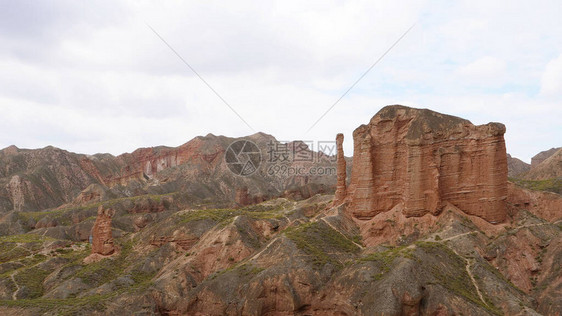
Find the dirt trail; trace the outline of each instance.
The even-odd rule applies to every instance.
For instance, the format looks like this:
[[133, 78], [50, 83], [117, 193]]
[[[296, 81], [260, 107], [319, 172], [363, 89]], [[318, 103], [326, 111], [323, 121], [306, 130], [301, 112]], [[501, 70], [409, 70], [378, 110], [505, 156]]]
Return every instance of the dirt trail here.
[[17, 294], [20, 290], [20, 288], [15, 279], [14, 276], [17, 272], [15, 272], [10, 275], [12, 281], [16, 287], [16, 291], [12, 294], [12, 300], [17, 300]]
[[[454, 248], [448, 247], [450, 249], [458, 256], [463, 259], [466, 263], [465, 268], [471, 280], [471, 281], [475, 288], [479, 298], [487, 307], [488, 305], [482, 295], [478, 285], [472, 273], [471, 268], [474, 259], [470, 259], [466, 258], [458, 253]], [[439, 243], [443, 243], [457, 238], [479, 232], [476, 230], [471, 231], [452, 236], [438, 241]], [[556, 224], [557, 222], [553, 223], [544, 223], [524, 225], [513, 227], [517, 230], [525, 228], [541, 226], [548, 225]]]
[[365, 248], [364, 246], [357, 243], [350, 239], [344, 234], [341, 232], [334, 226], [326, 220], [324, 219], [326, 218], [321, 218], [321, 220], [334, 230], [344, 237], [345, 238], [349, 240], [354, 244], [360, 248], [360, 249], [364, 249]]

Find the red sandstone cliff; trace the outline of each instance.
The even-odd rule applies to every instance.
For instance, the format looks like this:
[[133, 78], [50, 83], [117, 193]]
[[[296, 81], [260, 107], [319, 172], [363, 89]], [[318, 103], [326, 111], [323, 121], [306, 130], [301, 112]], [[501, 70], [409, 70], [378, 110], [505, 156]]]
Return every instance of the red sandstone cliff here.
[[362, 125], [354, 131], [354, 153], [351, 179], [346, 199], [350, 203], [348, 209], [352, 216], [359, 219], [369, 219], [382, 212], [388, 211], [399, 204], [403, 204], [403, 213], [406, 217], [440, 213], [445, 203], [450, 202], [468, 214], [478, 216], [492, 223], [503, 222], [506, 216], [507, 176], [507, 164], [504, 138], [505, 126], [499, 123], [492, 123], [476, 126], [467, 120], [424, 109], [418, 109], [395, 105], [385, 107], [378, 112], [367, 125]]

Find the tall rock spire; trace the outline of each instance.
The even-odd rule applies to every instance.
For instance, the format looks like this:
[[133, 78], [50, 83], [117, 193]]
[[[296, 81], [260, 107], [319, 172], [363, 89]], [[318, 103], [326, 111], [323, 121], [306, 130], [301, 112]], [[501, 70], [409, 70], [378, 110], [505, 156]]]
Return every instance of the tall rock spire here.
[[343, 145], [344, 135], [340, 133], [336, 135], [337, 157], [337, 185], [333, 205], [336, 206], [342, 204], [346, 198], [347, 192], [346, 177], [347, 179], [346, 170], [346, 163], [343, 149]]
[[94, 225], [92, 229], [92, 254], [110, 255], [115, 252], [115, 248], [111, 230], [111, 224], [114, 213], [114, 209], [105, 209], [103, 206], [99, 206], [98, 210], [98, 214]]

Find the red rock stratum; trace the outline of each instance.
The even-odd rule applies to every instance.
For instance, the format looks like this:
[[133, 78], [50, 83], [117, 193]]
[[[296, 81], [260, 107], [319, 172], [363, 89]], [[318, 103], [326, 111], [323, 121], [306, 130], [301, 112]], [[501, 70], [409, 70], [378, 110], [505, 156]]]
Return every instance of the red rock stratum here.
[[[447, 201], [468, 214], [480, 217], [491, 223], [503, 222], [506, 218], [507, 168], [506, 152], [504, 139], [505, 125], [498, 123], [489, 123], [485, 125], [475, 126], [470, 121], [424, 109], [418, 109], [397, 105], [384, 107], [370, 120], [369, 124], [358, 127], [353, 133], [354, 143], [353, 165], [350, 183], [345, 200], [349, 202], [348, 211], [356, 219], [370, 219], [382, 212], [386, 212], [403, 203], [403, 214], [407, 217], [418, 217], [430, 213], [437, 216]], [[338, 181], [338, 188], [342, 187]]]

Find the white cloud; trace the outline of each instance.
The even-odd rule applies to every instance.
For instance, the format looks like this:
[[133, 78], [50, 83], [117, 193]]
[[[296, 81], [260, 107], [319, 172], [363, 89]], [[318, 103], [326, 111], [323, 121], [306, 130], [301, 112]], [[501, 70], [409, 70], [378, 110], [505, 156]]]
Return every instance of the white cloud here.
[[[427, 1], [390, 2], [384, 1], [284, 1], [262, 2], [247, 1], [225, 2], [150, 2], [122, 1], [94, 4], [57, 1], [47, 8], [20, 1], [0, 13], [0, 111], [0, 147], [15, 144], [22, 147], [40, 147], [52, 145], [83, 153], [108, 152], [116, 154], [143, 146], [178, 145], [196, 136], [210, 133], [239, 136], [252, 133], [146, 26], [145, 21], [153, 27], [256, 129], [286, 140], [301, 138], [320, 140], [332, 139], [337, 132], [346, 132], [346, 152], [351, 155], [351, 133], [358, 125], [365, 123], [384, 105], [397, 103], [428, 108], [471, 119], [477, 123], [502, 120], [514, 134], [506, 135], [511, 153], [525, 159], [537, 151], [559, 145], [553, 143], [562, 138], [559, 124], [552, 117], [559, 117], [560, 58], [551, 60], [562, 53], [562, 27], [559, 16], [562, 6], [558, 1], [540, 3], [473, 1], [446, 3]], [[416, 20], [416, 27], [307, 135], [306, 129]], [[530, 128], [523, 123], [539, 125]]]
[[547, 64], [541, 80], [541, 87], [540, 94], [546, 96], [555, 96], [562, 97], [562, 53], [558, 58], [554, 59]]
[[459, 68], [458, 71], [462, 81], [463, 79], [482, 84], [503, 84], [505, 78], [506, 64], [503, 60], [489, 56], [485, 56]]

